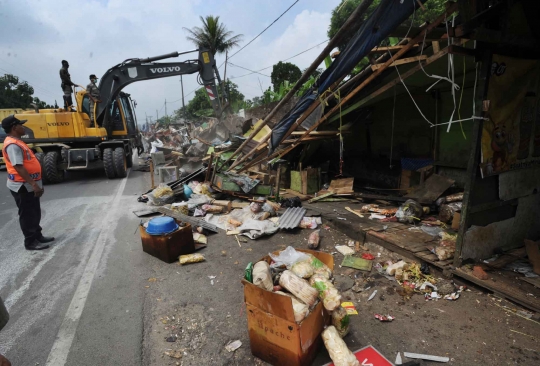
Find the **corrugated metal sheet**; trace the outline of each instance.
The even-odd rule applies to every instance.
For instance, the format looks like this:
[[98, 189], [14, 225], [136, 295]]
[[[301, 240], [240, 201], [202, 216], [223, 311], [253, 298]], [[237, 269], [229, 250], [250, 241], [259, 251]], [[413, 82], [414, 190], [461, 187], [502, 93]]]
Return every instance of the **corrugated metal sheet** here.
[[294, 208], [288, 208], [284, 213], [279, 219], [278, 227], [281, 229], [294, 229], [299, 225], [307, 210], [305, 208], [298, 207]]

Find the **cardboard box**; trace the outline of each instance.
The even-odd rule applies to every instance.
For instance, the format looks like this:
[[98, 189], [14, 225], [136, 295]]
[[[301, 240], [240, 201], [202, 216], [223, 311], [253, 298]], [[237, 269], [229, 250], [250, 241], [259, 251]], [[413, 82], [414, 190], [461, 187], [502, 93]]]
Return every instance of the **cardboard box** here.
[[[172, 263], [178, 260], [179, 255], [189, 254], [195, 252], [195, 246], [193, 237], [191, 224], [185, 222], [185, 226], [181, 227], [175, 232], [165, 235], [149, 235], [146, 231], [145, 227], [141, 224], [140, 227], [140, 232], [143, 251], [167, 263]], [[175, 221], [180, 224], [179, 220]]]
[[[253, 355], [273, 365], [303, 366], [311, 364], [322, 344], [321, 333], [326, 325], [330, 324], [330, 315], [324, 308], [322, 302], [319, 302], [303, 321], [299, 325], [295, 321], [291, 298], [264, 290], [243, 279], [243, 282], [251, 350]], [[312, 254], [333, 270], [334, 264], [333, 256], [329, 254], [315, 251], [296, 249], [300, 251]], [[271, 263], [270, 256], [261, 259]]]

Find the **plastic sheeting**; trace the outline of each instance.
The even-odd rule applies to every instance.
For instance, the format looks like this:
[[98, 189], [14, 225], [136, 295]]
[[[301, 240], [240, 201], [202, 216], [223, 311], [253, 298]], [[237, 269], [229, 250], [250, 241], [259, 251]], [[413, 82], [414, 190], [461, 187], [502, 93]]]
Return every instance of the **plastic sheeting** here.
[[[345, 48], [334, 61], [328, 69], [323, 72], [315, 86], [309, 89], [287, 115], [274, 127], [270, 141], [270, 152], [273, 152], [294, 122], [308, 109], [315, 99], [331, 86], [335, 82], [347, 74], [376, 46], [383, 40], [389, 36], [390, 32], [407, 19], [418, 7], [416, 0], [381, 0], [381, 2], [370, 17], [363, 24]], [[423, 3], [427, 0], [419, 0]]]

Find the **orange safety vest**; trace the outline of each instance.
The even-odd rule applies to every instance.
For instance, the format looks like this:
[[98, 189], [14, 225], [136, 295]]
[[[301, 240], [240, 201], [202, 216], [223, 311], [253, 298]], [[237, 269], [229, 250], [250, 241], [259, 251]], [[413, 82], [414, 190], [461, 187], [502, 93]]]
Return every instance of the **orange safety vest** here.
[[6, 150], [9, 145], [15, 144], [21, 148], [23, 152], [23, 166], [28, 172], [30, 176], [34, 181], [38, 181], [42, 179], [41, 165], [35, 156], [32, 150], [21, 140], [14, 138], [8, 135], [5, 139], [2, 151], [6, 166], [8, 174], [8, 179], [15, 182], [26, 182], [25, 179], [20, 176], [10, 161]]

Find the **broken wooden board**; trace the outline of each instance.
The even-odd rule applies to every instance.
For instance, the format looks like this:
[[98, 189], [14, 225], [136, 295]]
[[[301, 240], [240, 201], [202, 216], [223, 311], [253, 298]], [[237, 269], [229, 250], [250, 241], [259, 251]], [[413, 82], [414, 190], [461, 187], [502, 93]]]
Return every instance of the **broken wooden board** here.
[[342, 178], [344, 179], [340, 179], [332, 180], [329, 187], [329, 191], [332, 191], [337, 194], [341, 194], [352, 193], [354, 192], [353, 187], [354, 182], [354, 178]]
[[525, 246], [520, 248], [514, 249], [508, 251], [495, 260], [491, 262], [485, 264], [489, 267], [493, 269], [500, 269], [513, 262], [519, 259], [527, 256], [526, 250]]
[[332, 192], [329, 192], [324, 194], [313, 198], [309, 200], [308, 199], [308, 203], [311, 203], [316, 202], [324, 198], [326, 198], [334, 195], [336, 193]]
[[153, 209], [143, 209], [141, 210], [137, 210], [132, 212], [138, 217], [145, 217], [160, 214], [162, 214]]
[[283, 198], [291, 198], [296, 196], [297, 197], [302, 201], [306, 201], [313, 197], [310, 195], [305, 195], [299, 192], [289, 189], [284, 189], [280, 191], [280, 196]]
[[527, 308], [536, 312], [540, 312], [540, 300], [534, 296], [528, 296], [527, 293], [514, 284], [509, 281], [504, 280], [503, 276], [497, 276], [496, 272], [490, 273], [490, 277], [495, 277], [495, 281], [491, 278], [487, 280], [481, 280], [473, 276], [458, 268], [451, 271], [453, 274], [478, 285], [492, 291], [500, 296], [517, 303]]
[[410, 193], [404, 196], [407, 198], [416, 200], [420, 202], [433, 202], [439, 198], [445, 191], [453, 185], [455, 181], [446, 177], [437, 174], [433, 174], [423, 184], [413, 188]]
[[519, 277], [519, 279], [525, 282], [527, 282], [540, 289], [540, 277], [528, 278], [530, 277]]
[[[399, 59], [393, 62], [390, 66], [391, 67], [409, 63], [413, 62], [417, 62], [421, 60], [425, 60], [428, 58], [427, 55], [419, 55], [421, 56], [417, 56]], [[377, 64], [371, 65], [372, 70], [375, 71], [383, 67], [385, 63], [380, 63], [382, 64]]]

